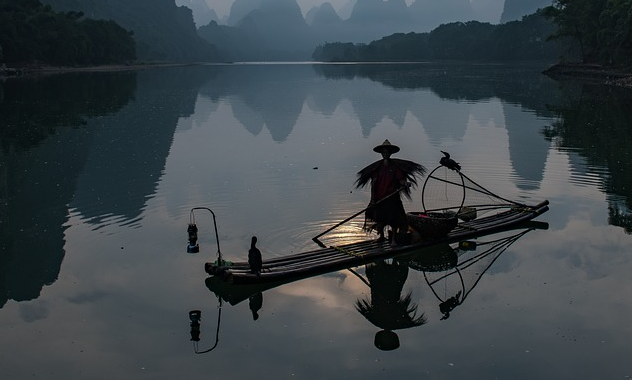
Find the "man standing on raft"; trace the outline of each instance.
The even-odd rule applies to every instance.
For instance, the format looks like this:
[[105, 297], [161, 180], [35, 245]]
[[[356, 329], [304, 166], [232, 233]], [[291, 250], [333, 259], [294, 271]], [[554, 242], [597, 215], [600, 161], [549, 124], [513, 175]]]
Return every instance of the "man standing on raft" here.
[[365, 213], [365, 229], [375, 229], [379, 233], [378, 241], [385, 241], [384, 229], [387, 225], [391, 227], [393, 234], [392, 246], [397, 244], [397, 234], [404, 235], [408, 229], [408, 224], [401, 198], [402, 193], [411, 200], [411, 187], [417, 185], [417, 176], [423, 176], [427, 170], [423, 166], [411, 161], [389, 157], [393, 154], [398, 152], [400, 148], [386, 140], [380, 145], [376, 146], [373, 150], [382, 155], [382, 159], [369, 165], [357, 173], [356, 188], [363, 188], [371, 181], [371, 197], [369, 205]]

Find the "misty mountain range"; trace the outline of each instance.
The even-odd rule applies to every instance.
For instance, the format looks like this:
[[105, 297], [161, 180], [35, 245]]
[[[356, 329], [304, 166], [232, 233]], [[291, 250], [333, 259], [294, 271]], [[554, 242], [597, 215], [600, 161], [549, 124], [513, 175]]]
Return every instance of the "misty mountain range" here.
[[[412, 10], [418, 9], [428, 13], [440, 12], [439, 18], [446, 20], [445, 22], [477, 20], [483, 22], [489, 22], [493, 24], [519, 20], [524, 16], [532, 13], [539, 9], [552, 4], [552, 0], [476, 0], [460, 1], [448, 0], [444, 1], [418, 0]], [[251, 11], [255, 9], [261, 4], [261, 0], [248, 2], [238, 0], [233, 3], [230, 14], [221, 18], [217, 14], [214, 9], [210, 8], [206, 0], [176, 0], [176, 5], [187, 7], [193, 11], [194, 21], [198, 28], [215, 20], [218, 24], [234, 26]], [[321, 12], [325, 13], [324, 18], [346, 20], [350, 18], [358, 0], [350, 0], [336, 12], [332, 5], [324, 0], [321, 5], [312, 8], [305, 14], [305, 19], [308, 24], [312, 25], [317, 13]], [[396, 6], [402, 8], [402, 1], [392, 3]], [[465, 16], [465, 20], [460, 20], [459, 13]]]
[[[350, 0], [353, 5], [349, 18], [344, 19], [339, 15], [330, 3], [326, 2], [309, 10], [304, 17], [296, 0], [234, 0], [228, 18], [222, 21], [213, 20], [198, 29], [200, 35], [212, 44], [216, 45], [227, 58], [233, 60], [265, 60], [269, 59], [302, 60], [309, 60], [315, 47], [326, 42], [340, 42], [367, 43], [395, 33], [428, 32], [445, 23], [476, 20], [478, 15], [475, 9], [483, 9], [491, 0], [416, 0], [408, 6], [405, 0]], [[552, 3], [552, 0], [505, 0], [501, 18], [507, 21], [518, 19]], [[204, 8], [205, 0], [177, 0], [187, 2], [195, 8]]]
[[395, 33], [428, 32], [441, 24], [480, 19], [480, 12], [499, 2], [503, 2], [502, 23], [520, 18], [552, 3], [552, 0], [415, 0], [409, 7], [404, 0], [350, 0], [344, 10], [349, 12], [346, 18], [337, 13], [331, 3], [325, 2], [303, 14], [296, 0], [234, 0], [230, 12], [223, 20], [219, 20], [215, 11], [209, 8], [205, 0], [40, 0], [60, 11], [83, 11], [86, 17], [98, 19], [112, 19], [126, 29], [132, 31], [137, 44], [137, 57], [142, 60], [194, 61], [287, 60], [310, 60], [316, 46], [329, 42], [367, 43]]

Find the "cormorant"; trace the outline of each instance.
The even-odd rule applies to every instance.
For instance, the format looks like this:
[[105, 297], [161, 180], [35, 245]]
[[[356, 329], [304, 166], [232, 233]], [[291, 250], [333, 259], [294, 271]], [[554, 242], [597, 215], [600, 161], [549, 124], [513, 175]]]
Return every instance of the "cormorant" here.
[[450, 158], [450, 154], [444, 151], [440, 151], [445, 155], [441, 158], [439, 163], [444, 166], [452, 170], [459, 171], [460, 171], [461, 167], [457, 162]]
[[257, 241], [257, 237], [253, 235], [251, 242], [251, 246], [248, 253], [248, 262], [250, 266], [251, 273], [253, 273], [259, 276], [261, 272], [262, 268], [262, 255], [260, 251], [256, 246]]

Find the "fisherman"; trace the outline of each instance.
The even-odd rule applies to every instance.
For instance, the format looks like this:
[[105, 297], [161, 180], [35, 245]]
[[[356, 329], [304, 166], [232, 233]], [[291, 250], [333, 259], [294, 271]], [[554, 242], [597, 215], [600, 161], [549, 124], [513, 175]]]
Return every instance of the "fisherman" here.
[[374, 229], [378, 232], [378, 241], [385, 241], [384, 230], [386, 226], [390, 226], [392, 231], [391, 245], [398, 245], [396, 235], [404, 236], [408, 229], [408, 224], [405, 211], [402, 203], [401, 194], [411, 199], [411, 187], [417, 185], [417, 176], [423, 176], [427, 170], [423, 166], [411, 161], [391, 157], [392, 154], [399, 152], [400, 148], [392, 143], [387, 139], [380, 145], [376, 146], [373, 150], [382, 155], [382, 159], [369, 165], [357, 173], [356, 188], [365, 187], [370, 181], [371, 195], [370, 202], [365, 214], [365, 229], [369, 230]]

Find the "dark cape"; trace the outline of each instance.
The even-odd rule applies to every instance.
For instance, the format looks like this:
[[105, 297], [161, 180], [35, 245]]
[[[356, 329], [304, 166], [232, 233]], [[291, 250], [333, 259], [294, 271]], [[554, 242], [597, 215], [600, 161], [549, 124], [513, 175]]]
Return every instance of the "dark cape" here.
[[[423, 177], [426, 173], [426, 169], [423, 165], [407, 160], [396, 158], [389, 158], [390, 163], [395, 166], [403, 172], [407, 181], [411, 183], [413, 186], [402, 189], [401, 192], [409, 199], [411, 199], [411, 188], [418, 186], [417, 180], [417, 176]], [[363, 188], [371, 181], [372, 175], [380, 166], [384, 160], [379, 160], [364, 168], [357, 173], [357, 178], [354, 184], [356, 188]]]

